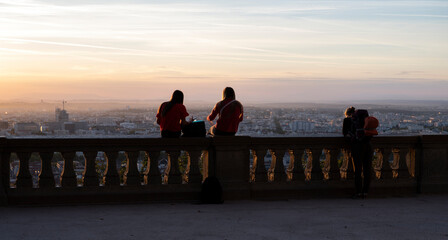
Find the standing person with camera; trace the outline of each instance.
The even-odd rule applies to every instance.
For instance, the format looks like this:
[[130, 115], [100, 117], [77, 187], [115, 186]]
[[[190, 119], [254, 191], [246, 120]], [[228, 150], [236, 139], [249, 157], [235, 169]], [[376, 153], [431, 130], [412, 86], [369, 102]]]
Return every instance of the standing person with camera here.
[[343, 122], [343, 134], [345, 138], [350, 144], [351, 153], [353, 158], [355, 175], [355, 189], [356, 191], [352, 198], [356, 199], [361, 198], [366, 198], [370, 188], [370, 184], [373, 152], [370, 141], [373, 135], [377, 135], [376, 127], [378, 126], [378, 120], [373, 117], [369, 117], [368, 110], [357, 110], [353, 107], [348, 107], [345, 112], [346, 117]]

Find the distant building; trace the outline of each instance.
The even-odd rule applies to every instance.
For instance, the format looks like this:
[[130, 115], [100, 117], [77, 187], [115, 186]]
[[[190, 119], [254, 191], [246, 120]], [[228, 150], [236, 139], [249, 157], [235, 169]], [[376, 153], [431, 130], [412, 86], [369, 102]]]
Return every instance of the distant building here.
[[69, 115], [65, 109], [56, 108], [55, 113], [55, 121], [58, 122], [68, 122], [69, 120]]
[[87, 121], [81, 121], [77, 122], [73, 122], [75, 125], [75, 131], [82, 130], [89, 130], [89, 125]]
[[69, 131], [67, 132], [70, 134], [74, 134], [76, 129], [75, 126], [76, 126], [75, 123], [71, 122], [64, 122], [63, 126], [63, 130]]
[[55, 113], [55, 122], [47, 122], [42, 124], [41, 129], [42, 132], [48, 134], [52, 134], [60, 136], [63, 135], [74, 134], [80, 131], [84, 132], [89, 130], [89, 125], [87, 121], [74, 122], [70, 122], [69, 119], [69, 115], [67, 111], [63, 109], [61, 110], [60, 108], [56, 108]]
[[14, 124], [14, 130], [15, 134], [20, 135], [31, 135], [31, 134], [40, 132], [40, 130], [39, 125], [33, 122], [19, 122]]
[[65, 130], [55, 130], [53, 134], [56, 136], [62, 136], [69, 135], [69, 131]]
[[8, 129], [9, 127], [9, 123], [6, 121], [0, 121], [0, 129]]
[[315, 126], [315, 124], [311, 122], [303, 121], [293, 121], [291, 125], [291, 130], [295, 132], [311, 132], [314, 130]]
[[41, 131], [45, 133], [52, 133], [57, 130], [61, 130], [62, 129], [61, 126], [62, 126], [60, 122], [45, 122], [47, 123], [43, 123], [41, 127]]

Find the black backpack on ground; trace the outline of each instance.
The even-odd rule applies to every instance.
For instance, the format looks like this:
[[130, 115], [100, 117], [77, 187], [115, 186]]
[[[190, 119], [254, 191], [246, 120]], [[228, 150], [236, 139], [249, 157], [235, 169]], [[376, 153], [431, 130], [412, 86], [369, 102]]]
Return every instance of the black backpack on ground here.
[[216, 177], [212, 176], [206, 178], [202, 184], [201, 193], [201, 203], [206, 204], [219, 204], [223, 203], [222, 194], [222, 189], [221, 185], [219, 181]]

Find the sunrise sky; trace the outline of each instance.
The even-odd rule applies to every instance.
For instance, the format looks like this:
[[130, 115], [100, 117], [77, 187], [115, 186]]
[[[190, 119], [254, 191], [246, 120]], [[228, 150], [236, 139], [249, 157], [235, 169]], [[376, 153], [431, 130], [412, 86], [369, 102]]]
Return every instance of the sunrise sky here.
[[250, 102], [282, 102], [311, 101], [324, 102], [365, 99], [370, 100], [399, 99], [448, 100], [448, 1], [267, 1], [263, 0], [245, 1], [235, 0], [191, 1], [45, 0], [0, 0], [0, 100], [31, 99], [168, 99], [175, 88], [183, 90], [186, 100], [214, 101], [219, 99], [222, 89], [227, 86], [235, 87], [238, 99]]

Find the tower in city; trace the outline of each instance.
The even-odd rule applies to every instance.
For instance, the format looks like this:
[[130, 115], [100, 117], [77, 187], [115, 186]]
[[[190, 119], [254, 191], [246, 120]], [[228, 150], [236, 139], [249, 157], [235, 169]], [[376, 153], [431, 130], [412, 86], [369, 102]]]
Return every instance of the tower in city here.
[[55, 113], [55, 121], [63, 123], [64, 122], [68, 122], [69, 120], [69, 115], [65, 109], [65, 103], [67, 103], [64, 99], [63, 101], [63, 106], [62, 111], [60, 108], [56, 108]]

